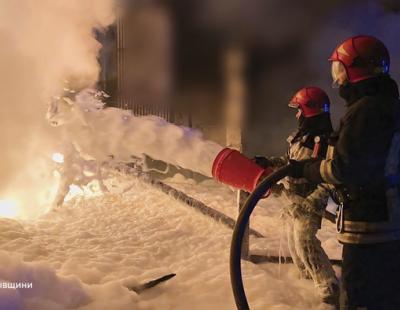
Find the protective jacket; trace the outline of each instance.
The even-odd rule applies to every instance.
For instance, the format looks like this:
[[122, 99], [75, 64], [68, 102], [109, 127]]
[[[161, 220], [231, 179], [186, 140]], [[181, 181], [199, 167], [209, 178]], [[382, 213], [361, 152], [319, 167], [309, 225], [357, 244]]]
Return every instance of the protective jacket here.
[[[312, 158], [324, 158], [327, 151], [332, 130], [329, 113], [317, 116], [303, 119], [301, 122], [299, 130], [290, 135], [287, 139], [289, 146], [286, 155], [281, 157], [269, 157], [270, 165], [276, 168], [287, 164], [290, 160], [294, 160], [298, 161], [305, 160]], [[311, 183], [305, 178], [299, 178], [301, 179], [287, 177], [288, 193], [304, 198], [308, 198], [313, 204], [322, 201], [326, 201], [328, 194], [325, 186], [319, 186], [315, 183]]]
[[339, 241], [346, 243], [374, 243], [400, 239], [399, 166], [400, 139], [395, 139], [399, 120], [399, 95], [397, 85], [389, 76], [385, 75], [342, 86], [339, 93], [347, 101], [347, 110], [341, 121], [340, 128], [334, 140], [337, 140], [335, 147], [328, 150], [326, 159], [305, 165], [304, 176], [311, 182], [335, 184], [341, 205], [340, 212], [338, 219]]

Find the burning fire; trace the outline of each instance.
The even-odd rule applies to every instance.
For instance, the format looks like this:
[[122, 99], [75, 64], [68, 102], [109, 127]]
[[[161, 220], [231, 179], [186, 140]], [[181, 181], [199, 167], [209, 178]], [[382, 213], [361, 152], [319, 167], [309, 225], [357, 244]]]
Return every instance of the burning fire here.
[[[58, 165], [49, 166], [48, 163], [43, 165], [39, 165], [39, 169], [46, 170], [44, 169], [53, 168], [50, 173], [51, 173], [52, 178], [46, 180], [41, 191], [37, 191], [36, 188], [32, 191], [24, 191], [2, 192], [0, 199], [0, 217], [9, 218], [31, 218], [32, 216], [30, 210], [24, 209], [25, 205], [29, 205], [32, 201], [29, 197], [35, 196], [34, 197], [35, 208], [42, 208], [44, 206], [50, 206], [57, 192], [59, 183], [61, 176], [61, 167], [65, 159], [63, 153], [55, 152], [50, 155], [51, 160]], [[87, 198], [102, 195], [102, 191], [99, 189], [98, 180], [94, 180], [88, 184], [81, 186], [74, 184], [70, 185], [68, 193], [63, 201], [69, 201], [78, 198], [83, 197]], [[34, 218], [38, 213], [33, 213]]]
[[[66, 202], [79, 197], [93, 197], [101, 195], [101, 192], [98, 185], [96, 181], [92, 181], [84, 186], [79, 186], [75, 184], [70, 184], [68, 193], [63, 200]], [[58, 152], [54, 152], [51, 157], [54, 162], [58, 164], [64, 164], [64, 155]], [[94, 176], [94, 172], [84, 170], [82, 172], [84, 176], [89, 177]], [[61, 177], [60, 172], [57, 168], [53, 171], [53, 175], [58, 179]]]
[[[0, 198], [0, 217], [9, 218], [33, 218], [43, 213], [39, 212], [31, 212], [35, 209], [44, 210], [50, 206], [57, 194], [59, 184], [63, 170], [63, 166], [65, 158], [63, 154], [58, 152], [54, 152], [49, 156], [45, 162], [40, 164], [37, 169], [45, 171], [48, 169], [49, 175], [46, 175], [41, 187], [38, 188], [34, 187], [28, 190], [17, 190], [2, 192]], [[83, 177], [94, 178], [88, 182], [82, 183], [79, 178], [76, 180], [78, 183], [70, 185], [68, 192], [64, 199], [65, 202], [76, 199], [96, 197], [103, 194], [96, 176], [93, 171], [82, 171]], [[25, 208], [34, 202], [35, 208]], [[54, 165], [49, 165], [49, 158], [56, 164]]]
[[[11, 192], [13, 193], [7, 192], [0, 194], [4, 197], [5, 196], [8, 198], [0, 198], [0, 217], [11, 218], [17, 218], [24, 217], [29, 215], [23, 207], [28, 201], [24, 195], [30, 195], [25, 192]], [[36, 195], [34, 200], [37, 207], [41, 205], [48, 205], [51, 201], [52, 198], [48, 197], [54, 197], [57, 190], [57, 181], [52, 184], [48, 184], [49, 187], [45, 187], [46, 191], [45, 192], [35, 193]], [[64, 161], [64, 155], [55, 151], [51, 156], [51, 159], [56, 163], [61, 165]], [[56, 175], [55, 176], [53, 172], [53, 177], [60, 178], [60, 174]], [[43, 168], [41, 165], [40, 167], [42, 170]], [[55, 169], [54, 172], [58, 172]]]

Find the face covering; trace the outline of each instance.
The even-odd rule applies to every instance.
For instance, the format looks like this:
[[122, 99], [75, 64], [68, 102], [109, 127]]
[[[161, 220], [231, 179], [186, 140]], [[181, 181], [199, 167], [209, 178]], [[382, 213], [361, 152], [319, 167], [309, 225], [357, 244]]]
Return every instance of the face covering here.
[[347, 101], [349, 101], [351, 96], [351, 85], [350, 83], [346, 83], [344, 84], [339, 86], [339, 94], [341, 97]]
[[299, 115], [301, 116], [298, 118], [298, 128], [301, 129], [304, 127], [305, 117], [303, 115]]

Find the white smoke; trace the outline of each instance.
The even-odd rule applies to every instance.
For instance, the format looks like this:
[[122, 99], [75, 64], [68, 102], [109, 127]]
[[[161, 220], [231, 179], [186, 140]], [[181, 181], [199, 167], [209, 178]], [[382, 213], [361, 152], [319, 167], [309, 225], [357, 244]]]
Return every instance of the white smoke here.
[[131, 111], [117, 108], [106, 108], [102, 100], [106, 93], [87, 88], [74, 95], [70, 94], [66, 97], [55, 97], [49, 106], [46, 116], [51, 125], [62, 129], [62, 154], [55, 154], [54, 160], [62, 165], [57, 170], [60, 174], [60, 180], [53, 206], [59, 208], [67, 198], [67, 194], [73, 192], [72, 188], [78, 186], [82, 188], [90, 186], [90, 182], [96, 180], [102, 192], [108, 192], [108, 188], [103, 181], [110, 171], [108, 168], [118, 166], [122, 163], [143, 163], [143, 154], [202, 174], [211, 177], [212, 167], [215, 158], [222, 149], [217, 143], [204, 139], [199, 131], [193, 129], [172, 124], [157, 116], [134, 116]]
[[133, 157], [140, 157], [145, 154], [155, 159], [161, 160], [202, 174], [211, 177], [211, 170], [214, 159], [223, 148], [217, 143], [204, 139], [201, 133], [193, 129], [172, 124], [157, 116], [134, 116], [131, 111], [114, 108], [105, 108], [98, 95], [102, 93], [91, 89], [83, 89], [73, 100], [64, 97], [53, 101], [47, 114], [47, 118], [53, 126], [61, 126], [64, 130], [65, 143], [71, 145], [80, 156], [87, 160], [95, 160], [101, 162], [106, 162], [112, 158], [119, 162], [132, 162]]
[[115, 0], [4, 0], [0, 0], [0, 39], [2, 47], [0, 51], [0, 140], [1, 144], [0, 161], [0, 199], [10, 199], [19, 203], [23, 213], [37, 214], [35, 207], [48, 199], [45, 189], [48, 188], [46, 172], [46, 157], [50, 157], [54, 149], [55, 134], [45, 121], [45, 114], [50, 96], [62, 89], [64, 80], [68, 79], [80, 87], [93, 85], [97, 80], [99, 69], [97, 57], [101, 45], [96, 40], [93, 33], [94, 28], [100, 29], [111, 24], [115, 17]]

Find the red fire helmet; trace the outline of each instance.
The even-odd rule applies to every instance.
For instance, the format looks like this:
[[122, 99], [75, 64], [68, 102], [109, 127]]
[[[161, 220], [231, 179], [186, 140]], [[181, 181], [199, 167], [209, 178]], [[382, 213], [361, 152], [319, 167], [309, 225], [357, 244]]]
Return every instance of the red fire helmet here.
[[318, 115], [324, 113], [329, 113], [330, 109], [330, 103], [329, 98], [325, 92], [321, 89], [317, 87], [306, 87], [299, 90], [293, 97], [289, 102], [289, 106], [293, 108], [297, 108], [301, 110], [304, 117], [310, 117]]
[[347, 80], [352, 83], [367, 79], [380, 74], [385, 74], [389, 73], [390, 61], [389, 53], [385, 45], [375, 37], [363, 35], [359, 35], [350, 38], [342, 42], [334, 51], [329, 60], [332, 62], [339, 61], [344, 67], [347, 74]]

